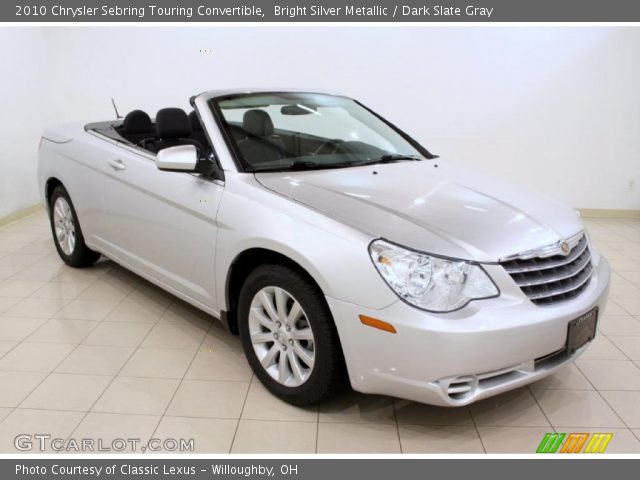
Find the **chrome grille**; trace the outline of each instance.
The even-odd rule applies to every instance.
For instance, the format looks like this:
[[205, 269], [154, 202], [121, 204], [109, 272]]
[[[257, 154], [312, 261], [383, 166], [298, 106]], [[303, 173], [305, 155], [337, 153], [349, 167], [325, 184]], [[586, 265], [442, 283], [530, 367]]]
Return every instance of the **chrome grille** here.
[[550, 253], [540, 256], [533, 256], [529, 254], [524, 254], [500, 262], [516, 283], [532, 302], [538, 305], [549, 305], [576, 297], [586, 288], [592, 275], [593, 269], [586, 235], [582, 233], [568, 241], [571, 249], [567, 255], [557, 254], [557, 248], [548, 249]]

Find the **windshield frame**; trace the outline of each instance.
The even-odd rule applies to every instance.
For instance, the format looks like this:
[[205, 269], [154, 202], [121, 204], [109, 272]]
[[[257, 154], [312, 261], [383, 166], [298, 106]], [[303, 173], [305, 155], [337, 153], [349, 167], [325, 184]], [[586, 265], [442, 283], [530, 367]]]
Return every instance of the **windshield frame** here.
[[[309, 91], [285, 91], [275, 90], [273, 91], [262, 91], [235, 93], [212, 97], [207, 102], [228, 149], [232, 156], [238, 172], [252, 174], [256, 173], [297, 172], [304, 171], [289, 167], [280, 169], [262, 169], [251, 166], [244, 159], [231, 133], [231, 129], [224, 116], [219, 103], [225, 100], [266, 95], [292, 94], [297, 95], [320, 95], [330, 97], [338, 97], [350, 100], [378, 119], [390, 128], [428, 160], [438, 158], [438, 156], [431, 153], [424, 147], [409, 135], [380, 115], [360, 102], [350, 97], [343, 95]], [[311, 171], [344, 168], [353, 168], [365, 165], [354, 164], [348, 165], [334, 165], [319, 166], [305, 171]]]

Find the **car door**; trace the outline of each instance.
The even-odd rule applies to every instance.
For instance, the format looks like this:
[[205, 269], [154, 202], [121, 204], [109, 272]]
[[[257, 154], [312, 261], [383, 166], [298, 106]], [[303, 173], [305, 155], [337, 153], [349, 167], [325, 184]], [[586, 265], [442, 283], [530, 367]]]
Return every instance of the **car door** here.
[[[110, 156], [110, 145], [106, 142], [88, 134], [83, 134], [80, 141], [64, 140], [55, 138], [48, 140], [65, 148], [52, 152], [54, 156], [56, 169], [51, 174], [62, 181], [71, 198], [79, 220], [86, 243], [92, 247], [102, 251], [104, 244], [104, 236], [108, 235], [103, 215], [103, 208], [102, 187]], [[48, 131], [48, 135], [52, 136]]]
[[104, 217], [111, 231], [110, 246], [113, 255], [134, 270], [150, 277], [172, 292], [184, 295], [210, 309], [216, 310], [214, 275], [214, 258], [217, 233], [216, 214], [224, 188], [223, 182], [191, 173], [161, 171], [156, 168], [154, 155], [140, 149], [121, 145], [118, 149], [117, 156], [109, 160], [109, 170], [104, 185]]

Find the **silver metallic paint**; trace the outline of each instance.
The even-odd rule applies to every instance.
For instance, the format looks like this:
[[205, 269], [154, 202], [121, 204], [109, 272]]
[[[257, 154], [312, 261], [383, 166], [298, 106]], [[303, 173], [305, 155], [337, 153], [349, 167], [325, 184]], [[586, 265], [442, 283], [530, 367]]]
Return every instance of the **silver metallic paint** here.
[[[291, 258], [309, 273], [325, 294], [337, 327], [353, 387], [358, 391], [387, 394], [446, 406], [467, 403], [539, 379], [553, 370], [529, 374], [491, 390], [479, 391], [464, 402], [453, 401], [438, 388], [438, 380], [458, 375], [471, 375], [529, 363], [562, 347], [566, 339], [567, 323], [595, 306], [605, 307], [610, 273], [606, 261], [593, 251], [595, 272], [589, 285], [579, 297], [556, 305], [540, 307], [531, 303], [497, 261], [510, 256], [559, 244], [584, 230], [578, 216], [570, 209], [554, 201], [529, 193], [483, 174], [474, 173], [441, 160], [309, 172], [249, 174], [239, 172], [207, 103], [213, 97], [240, 91], [201, 93], [194, 102], [225, 175], [224, 182], [188, 173], [164, 172], [156, 168], [154, 155], [86, 130], [80, 125], [64, 125], [46, 130], [39, 157], [38, 178], [44, 201], [47, 180], [55, 178], [62, 182], [72, 198], [87, 244], [168, 291], [217, 317], [227, 308], [226, 277], [235, 259], [249, 248], [269, 249]], [[502, 293], [498, 298], [476, 301], [451, 314], [433, 314], [417, 310], [398, 300], [372, 266], [366, 246], [378, 236], [424, 252], [481, 262]], [[361, 314], [388, 321], [397, 328], [396, 336], [361, 325], [357, 316]], [[118, 159], [126, 168], [114, 169], [110, 164]]]

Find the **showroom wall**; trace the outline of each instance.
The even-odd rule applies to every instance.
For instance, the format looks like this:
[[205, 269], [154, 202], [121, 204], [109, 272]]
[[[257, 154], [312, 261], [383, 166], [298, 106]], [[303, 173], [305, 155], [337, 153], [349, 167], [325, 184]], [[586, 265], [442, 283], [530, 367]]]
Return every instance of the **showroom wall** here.
[[[42, 28], [47, 62], [39, 66], [29, 44], [21, 45], [20, 68], [46, 69], [42, 84], [43, 103], [39, 111], [43, 125], [59, 122], [99, 120], [114, 117], [109, 98], [114, 97], [122, 114], [136, 107], [153, 112], [166, 105], [188, 108], [187, 97], [202, 90], [241, 86], [283, 86], [337, 90], [356, 97], [388, 117], [446, 160], [455, 160], [552, 195], [580, 208], [640, 209], [640, 43], [640, 29], [576, 28], [325, 28], [222, 27], [218, 28]], [[24, 140], [32, 146], [37, 135]], [[14, 125], [15, 132], [22, 132], [22, 125]], [[10, 48], [4, 46], [2, 58]]]
[[35, 182], [36, 154], [42, 125], [41, 120], [44, 108], [42, 100], [43, 38], [40, 29], [10, 28], [0, 28], [0, 62], [2, 66], [0, 102], [0, 218], [33, 205], [39, 200]]

